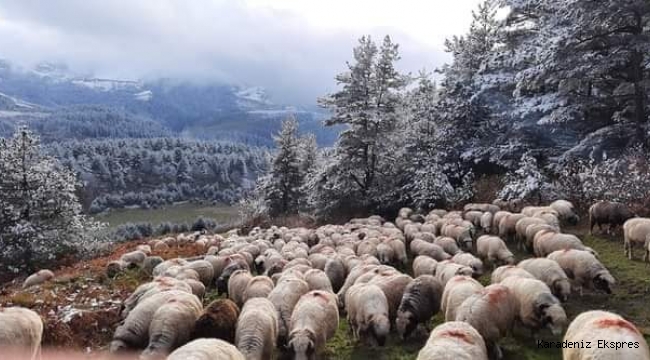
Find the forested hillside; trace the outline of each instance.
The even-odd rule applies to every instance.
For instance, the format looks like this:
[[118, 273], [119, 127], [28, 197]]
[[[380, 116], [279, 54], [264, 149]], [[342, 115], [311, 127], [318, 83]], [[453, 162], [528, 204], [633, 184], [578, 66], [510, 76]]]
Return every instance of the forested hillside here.
[[[379, 46], [367, 35], [360, 39], [345, 70], [336, 76], [340, 89], [319, 100], [332, 114], [325, 125], [344, 127], [333, 150], [321, 153], [315, 170], [293, 177], [293, 186], [303, 187], [300, 192], [268, 188], [266, 180], [258, 188], [258, 208], [268, 209], [277, 197], [295, 196], [293, 203], [303, 204], [302, 210], [324, 215], [373, 211], [396, 211], [401, 205], [429, 209], [435, 206], [447, 206], [476, 197], [483, 199], [491, 196], [537, 203], [563, 197], [584, 205], [599, 199], [627, 201], [642, 207], [647, 204], [649, 91], [650, 87], [650, 3], [643, 0], [587, 1], [485, 0], [474, 13], [468, 33], [446, 40], [446, 48], [454, 60], [437, 70], [442, 79], [436, 83], [427, 72], [416, 76], [400, 73], [394, 65], [400, 60], [399, 48], [388, 35]], [[290, 154], [279, 152], [277, 156], [294, 157], [299, 148]]]

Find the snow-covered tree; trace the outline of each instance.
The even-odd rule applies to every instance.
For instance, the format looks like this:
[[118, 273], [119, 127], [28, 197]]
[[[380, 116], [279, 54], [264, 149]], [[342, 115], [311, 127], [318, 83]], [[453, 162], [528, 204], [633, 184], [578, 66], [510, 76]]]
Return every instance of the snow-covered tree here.
[[330, 165], [324, 168], [328, 173], [319, 175], [323, 182], [323, 190], [336, 192], [324, 197], [350, 201], [360, 208], [376, 206], [377, 197], [383, 193], [382, 177], [391, 175], [385, 173], [394, 159], [389, 147], [388, 137], [393, 130], [397, 121], [397, 111], [401, 101], [401, 92], [408, 80], [393, 67], [399, 59], [398, 45], [393, 43], [387, 35], [379, 49], [369, 36], [363, 36], [353, 51], [355, 61], [347, 64], [348, 70], [336, 76], [337, 83], [342, 85], [342, 89], [321, 99], [321, 104], [332, 112], [332, 117], [325, 122], [326, 125], [346, 125], [345, 129], [340, 133]]
[[304, 143], [298, 136], [298, 124], [296, 119], [292, 116], [283, 121], [280, 133], [274, 138], [276, 143], [277, 151], [273, 160], [269, 174], [261, 180], [261, 195], [265, 202], [270, 216], [275, 216], [293, 214], [298, 214], [300, 202], [303, 195], [301, 190], [304, 182], [305, 172], [303, 158], [303, 150], [302, 146]]
[[74, 249], [78, 250], [90, 240], [88, 231], [95, 228], [96, 224], [89, 223], [81, 213], [81, 207], [75, 194], [76, 179], [73, 173], [60, 167], [56, 160], [41, 153], [39, 147], [39, 140], [27, 128], [21, 128], [10, 139], [0, 139], [0, 210], [2, 214], [0, 218], [0, 266], [6, 266], [8, 270], [32, 269], [53, 260], [65, 250]]

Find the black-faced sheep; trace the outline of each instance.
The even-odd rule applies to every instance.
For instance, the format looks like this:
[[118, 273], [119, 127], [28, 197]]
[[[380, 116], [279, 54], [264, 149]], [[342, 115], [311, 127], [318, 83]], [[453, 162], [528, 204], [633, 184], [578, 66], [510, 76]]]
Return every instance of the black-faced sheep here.
[[583, 295], [583, 288], [599, 290], [611, 295], [616, 281], [604, 265], [590, 252], [571, 249], [556, 251], [548, 255], [548, 259], [556, 261], [564, 271], [572, 282], [574, 286], [578, 288], [580, 295]]
[[408, 337], [420, 324], [427, 328], [432, 317], [440, 310], [440, 306], [443, 289], [442, 285], [433, 275], [422, 275], [415, 278], [405, 289], [397, 314], [396, 324], [399, 335], [403, 338]]

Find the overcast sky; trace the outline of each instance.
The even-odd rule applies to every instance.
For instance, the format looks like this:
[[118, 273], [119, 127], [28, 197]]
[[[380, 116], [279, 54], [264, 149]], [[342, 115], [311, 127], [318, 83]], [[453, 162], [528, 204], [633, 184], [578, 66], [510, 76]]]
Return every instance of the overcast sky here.
[[297, 103], [313, 103], [316, 97], [335, 89], [334, 76], [345, 69], [345, 62], [351, 58], [351, 50], [361, 35], [372, 34], [379, 43], [384, 34], [390, 34], [401, 47], [402, 57], [399, 66], [402, 70], [414, 72], [425, 67], [431, 71], [449, 59], [443, 50], [443, 39], [466, 31], [471, 20], [471, 10], [477, 6], [477, 0], [102, 0], [0, 0], [0, 57], [27, 66], [44, 60], [65, 63], [79, 72], [91, 72], [103, 77], [134, 78], [169, 77], [197, 80], [215, 80], [244, 85], [262, 85], [279, 99]]

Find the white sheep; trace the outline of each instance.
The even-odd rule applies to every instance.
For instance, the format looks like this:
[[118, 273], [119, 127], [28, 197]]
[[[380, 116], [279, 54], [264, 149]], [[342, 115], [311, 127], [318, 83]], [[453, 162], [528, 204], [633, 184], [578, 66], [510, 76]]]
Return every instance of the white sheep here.
[[328, 292], [315, 290], [308, 293], [302, 296], [296, 305], [291, 316], [289, 337], [287, 345], [292, 351], [296, 360], [304, 360], [311, 358], [323, 348], [328, 340], [334, 336], [339, 324], [339, 314], [335, 295]]
[[346, 308], [347, 318], [355, 338], [369, 344], [383, 346], [390, 330], [389, 311], [388, 301], [382, 289], [375, 285], [371, 284], [356, 284], [347, 291], [345, 304]]
[[564, 271], [577, 289], [582, 297], [583, 292], [583, 288], [594, 289], [602, 291], [608, 294], [611, 294], [616, 281], [607, 269], [592, 253], [586, 251], [571, 249], [561, 250], [549, 254], [547, 258], [556, 261]]
[[491, 283], [494, 284], [499, 283], [505, 279], [509, 277], [521, 277], [525, 278], [536, 279], [536, 277], [527, 271], [521, 268], [514, 265], [505, 265], [497, 268], [492, 272], [491, 277]]
[[23, 288], [28, 288], [32, 286], [40, 285], [44, 283], [53, 279], [54, 278], [54, 274], [52, 271], [44, 269], [37, 272], [31, 275], [25, 280], [23, 284]]
[[471, 277], [459, 275], [451, 278], [444, 287], [441, 300], [441, 309], [446, 321], [454, 321], [456, 318], [456, 311], [465, 299], [474, 294], [479, 292], [484, 288], [483, 285]]
[[4, 308], [0, 307], [0, 348], [15, 347], [21, 350], [29, 351], [30, 359], [33, 360], [39, 358], [44, 325], [41, 317], [35, 312], [29, 309], [18, 307], [10, 307]]
[[218, 339], [207, 339], [201, 338], [188, 343], [183, 346], [178, 348], [169, 355], [166, 360], [212, 360], [216, 359], [223, 360], [245, 360], [244, 355], [233, 345], [225, 341]]
[[274, 305], [279, 317], [279, 326], [278, 337], [282, 343], [287, 337], [290, 326], [290, 319], [295, 306], [302, 296], [303, 295], [310, 291], [309, 286], [304, 280], [296, 278], [284, 278], [279, 280], [274, 288], [269, 295], [268, 298]]
[[551, 292], [547, 285], [540, 280], [517, 277], [508, 277], [499, 283], [508, 288], [514, 294], [518, 304], [518, 318], [523, 325], [535, 332], [543, 328], [549, 328], [554, 335], [559, 335], [566, 324], [567, 320], [566, 314], [559, 301]]
[[525, 270], [546, 284], [551, 290], [554, 295], [563, 302], [567, 301], [571, 291], [571, 284], [565, 272], [557, 262], [553, 260], [545, 258], [534, 258], [521, 261], [517, 266]]
[[496, 236], [482, 235], [477, 240], [477, 256], [495, 266], [506, 264], [513, 264], [515, 260], [513, 253], [508, 248], [504, 241], [500, 238]]
[[425, 345], [418, 353], [417, 360], [488, 360], [488, 355], [485, 342], [479, 332], [470, 325], [464, 322], [454, 321], [450, 321], [437, 326], [431, 333]]
[[[595, 310], [583, 312], [576, 317], [569, 326], [564, 337], [564, 341], [576, 345], [562, 348], [563, 360], [589, 360], [593, 359], [604, 360], [616, 360], [620, 359], [631, 360], [650, 360], [650, 352], [647, 342], [639, 330], [631, 323], [616, 314], [606, 311]], [[589, 348], [583, 345], [589, 343]]]
[[271, 301], [265, 298], [252, 298], [246, 302], [239, 316], [236, 330], [235, 341], [236, 346], [246, 359], [251, 360], [271, 360], [278, 336], [279, 328], [279, 323], [278, 314], [274, 306]]
[[624, 253], [631, 261], [633, 258], [633, 247], [637, 246], [639, 247], [644, 246], [644, 261], [647, 261], [648, 246], [647, 245], [650, 241], [650, 219], [646, 218], [633, 218], [626, 221], [623, 226], [624, 232]]

